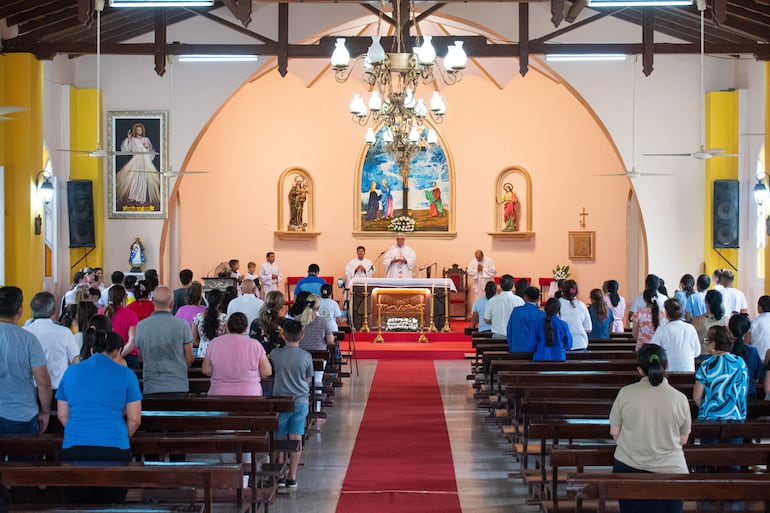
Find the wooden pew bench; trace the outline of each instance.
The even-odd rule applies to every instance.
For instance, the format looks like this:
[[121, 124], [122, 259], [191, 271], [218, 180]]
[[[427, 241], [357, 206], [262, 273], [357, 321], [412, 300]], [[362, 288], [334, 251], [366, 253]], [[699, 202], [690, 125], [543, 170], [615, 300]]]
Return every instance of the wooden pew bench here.
[[679, 499], [687, 501], [763, 501], [766, 512], [770, 506], [770, 475], [764, 474], [649, 474], [576, 473], [568, 475], [567, 490], [575, 499], [575, 512], [582, 513], [584, 500], [596, 499], [596, 513], [605, 513], [607, 509], [607, 501], [622, 499]]
[[[67, 487], [87, 485], [97, 487], [103, 486], [110, 487], [120, 486], [132, 489], [171, 489], [191, 488], [198, 492], [192, 501], [204, 505], [204, 513], [222, 513], [229, 512], [240, 513], [251, 506], [238, 499], [229, 505], [220, 502], [214, 509], [214, 491], [218, 489], [242, 490], [242, 468], [239, 464], [143, 463], [130, 463], [126, 465], [79, 465], [59, 462], [23, 463], [0, 463], [0, 482], [7, 486], [45, 487]], [[120, 512], [120, 505], [109, 509]], [[126, 504], [126, 509], [133, 507]]]

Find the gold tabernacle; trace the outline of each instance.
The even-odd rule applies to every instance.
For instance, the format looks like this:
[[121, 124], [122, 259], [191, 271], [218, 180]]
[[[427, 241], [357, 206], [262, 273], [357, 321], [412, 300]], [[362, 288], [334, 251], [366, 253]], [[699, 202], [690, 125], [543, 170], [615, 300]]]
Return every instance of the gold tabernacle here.
[[384, 341], [382, 334], [383, 330], [388, 331], [419, 331], [418, 342], [429, 342], [424, 334], [425, 312], [431, 303], [431, 290], [426, 288], [376, 288], [371, 291], [373, 304], [376, 305], [377, 315], [377, 336], [373, 341], [379, 343]]

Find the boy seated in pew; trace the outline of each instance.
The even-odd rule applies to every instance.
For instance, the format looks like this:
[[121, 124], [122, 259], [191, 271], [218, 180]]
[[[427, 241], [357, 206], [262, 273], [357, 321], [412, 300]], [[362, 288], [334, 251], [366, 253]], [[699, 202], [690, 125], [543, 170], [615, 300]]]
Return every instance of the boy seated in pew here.
[[[314, 375], [313, 361], [310, 353], [299, 347], [299, 342], [303, 332], [302, 324], [298, 321], [287, 319], [281, 323], [281, 335], [286, 343], [285, 346], [273, 350], [270, 355], [274, 368], [275, 377], [273, 395], [290, 396], [294, 397], [294, 412], [279, 413], [279, 424], [278, 431], [274, 434], [276, 439], [287, 438], [291, 440], [301, 441], [304, 435], [306, 419], [309, 412], [310, 381]], [[298, 450], [291, 453], [288, 478], [279, 480], [279, 487], [297, 488], [297, 472], [301, 455], [301, 444]], [[278, 455], [280, 462], [283, 457], [282, 453]]]

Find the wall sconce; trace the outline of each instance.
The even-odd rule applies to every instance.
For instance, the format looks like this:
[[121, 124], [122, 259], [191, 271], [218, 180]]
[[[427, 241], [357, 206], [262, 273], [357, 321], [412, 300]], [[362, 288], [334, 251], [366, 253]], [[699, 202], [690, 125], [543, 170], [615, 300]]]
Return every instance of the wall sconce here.
[[39, 194], [44, 203], [48, 204], [52, 201], [54, 194], [55, 190], [53, 185], [50, 180], [50, 176], [47, 170], [43, 170], [38, 173], [36, 179], [36, 186]]

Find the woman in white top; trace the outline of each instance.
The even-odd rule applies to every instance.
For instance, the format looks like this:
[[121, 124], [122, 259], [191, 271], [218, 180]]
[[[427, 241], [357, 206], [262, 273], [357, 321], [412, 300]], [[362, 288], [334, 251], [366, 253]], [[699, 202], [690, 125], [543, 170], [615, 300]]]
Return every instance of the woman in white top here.
[[613, 321], [610, 327], [610, 333], [624, 333], [624, 320], [626, 313], [626, 302], [624, 297], [618, 294], [619, 285], [616, 280], [607, 280], [604, 285], [604, 300], [610, 310], [613, 314]]
[[572, 350], [585, 350], [588, 346], [588, 334], [592, 329], [592, 324], [588, 310], [584, 303], [576, 299], [578, 292], [576, 281], [569, 279], [563, 282], [561, 290], [562, 294], [559, 300], [561, 308], [560, 318], [568, 324], [573, 341]]
[[668, 357], [668, 372], [695, 372], [694, 361], [701, 351], [697, 330], [690, 324], [683, 320], [683, 307], [678, 299], [668, 299], [664, 304], [665, 312], [669, 322], [660, 326], [655, 332], [650, 342], [664, 348]]

